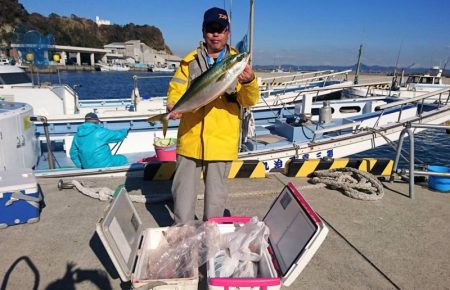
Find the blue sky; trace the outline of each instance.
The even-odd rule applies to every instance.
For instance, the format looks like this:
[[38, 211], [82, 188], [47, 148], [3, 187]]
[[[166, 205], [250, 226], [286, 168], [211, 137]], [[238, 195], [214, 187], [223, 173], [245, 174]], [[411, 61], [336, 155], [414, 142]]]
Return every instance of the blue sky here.
[[[450, 0], [375, 0], [339, 0], [318, 1], [296, 0], [255, 0], [254, 64], [333, 65], [349, 65], [355, 63], [360, 42], [364, 45], [363, 60], [364, 64], [390, 66], [395, 65], [399, 55], [399, 67], [408, 67], [414, 63], [414, 67], [429, 67], [433, 65], [442, 65], [450, 55]], [[173, 52], [181, 57], [194, 48], [202, 38], [201, 27], [203, 12], [213, 6], [230, 8], [230, 0], [132, 0], [125, 1], [113, 0], [79, 0], [75, 1], [47, 0], [18, 0], [29, 13], [36, 12], [46, 16], [53, 12], [62, 16], [74, 15], [95, 20], [95, 15], [119, 25], [129, 23], [154, 25], [162, 31], [166, 42]], [[249, 0], [233, 0], [232, 5], [232, 41], [234, 45], [248, 30]]]

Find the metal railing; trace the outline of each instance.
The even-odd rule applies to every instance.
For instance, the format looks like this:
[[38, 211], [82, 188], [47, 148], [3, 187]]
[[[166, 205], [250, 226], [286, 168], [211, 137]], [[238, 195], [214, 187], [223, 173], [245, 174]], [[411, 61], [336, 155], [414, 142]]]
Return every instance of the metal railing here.
[[[450, 177], [450, 173], [442, 173], [425, 171], [419, 170], [415, 170], [414, 143], [414, 133], [412, 128], [437, 129], [444, 129], [449, 130], [450, 126], [442, 125], [421, 124], [408, 122], [405, 126], [400, 135], [397, 147], [396, 155], [393, 168], [392, 173], [390, 177], [390, 182], [393, 182], [395, 178], [395, 174], [399, 173], [408, 175], [409, 187], [409, 196], [411, 199], [415, 199], [414, 185], [415, 175], [430, 176], [437, 176]], [[409, 161], [408, 159], [409, 171], [403, 171], [398, 172], [397, 170], [403, 144], [403, 140], [407, 132], [409, 139]]]

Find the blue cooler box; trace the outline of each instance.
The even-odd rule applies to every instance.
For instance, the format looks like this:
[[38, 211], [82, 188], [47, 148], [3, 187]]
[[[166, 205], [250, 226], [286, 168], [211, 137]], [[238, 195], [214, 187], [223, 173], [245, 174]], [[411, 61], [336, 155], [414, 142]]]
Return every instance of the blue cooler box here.
[[39, 219], [41, 195], [40, 195], [35, 177], [30, 169], [22, 169], [19, 170], [0, 172], [0, 228], [5, 228], [12, 225], [37, 222]]

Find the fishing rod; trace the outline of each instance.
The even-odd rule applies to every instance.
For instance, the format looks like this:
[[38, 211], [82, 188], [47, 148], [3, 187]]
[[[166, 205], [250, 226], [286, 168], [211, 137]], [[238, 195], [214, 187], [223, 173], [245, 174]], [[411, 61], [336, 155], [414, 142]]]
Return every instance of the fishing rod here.
[[119, 142], [116, 143], [111, 150], [111, 151], [115, 151], [114, 150], [118, 144], [118, 146], [116, 150], [113, 155], [116, 155], [124, 141], [128, 135], [131, 130], [131, 128], [129, 128], [127, 132], [127, 134], [123, 140]]

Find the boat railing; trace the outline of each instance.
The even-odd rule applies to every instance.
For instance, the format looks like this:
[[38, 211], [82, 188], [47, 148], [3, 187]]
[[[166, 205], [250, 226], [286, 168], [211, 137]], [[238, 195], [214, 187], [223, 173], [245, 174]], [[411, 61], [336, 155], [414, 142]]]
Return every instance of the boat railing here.
[[271, 82], [264, 81], [266, 79], [260, 79], [259, 81], [261, 85], [260, 87], [265, 88], [261, 92], [261, 94], [265, 94], [267, 98], [272, 92], [281, 93], [286, 93], [287, 90], [298, 89], [302, 89], [302, 85], [306, 86], [311, 84], [315, 82], [323, 82], [325, 83], [331, 79], [335, 78], [337, 76], [341, 75], [345, 75], [344, 81], [345, 79], [346, 81], [348, 73], [352, 70], [343, 71], [334, 73], [322, 74], [311, 77], [300, 79], [286, 80], [286, 77], [283, 77], [284, 81], [275, 81], [273, 78]]
[[319, 92], [332, 90], [349, 88], [356, 87], [360, 87], [369, 85], [373, 85], [387, 83], [385, 82], [375, 82], [373, 83], [360, 84], [354, 85], [356, 84], [346, 85], [338, 84], [325, 87], [317, 88], [302, 89], [298, 91], [297, 95], [292, 101], [292, 102], [296, 102], [299, 97], [302, 97], [304, 93], [313, 92], [315, 92], [319, 93]]
[[146, 79], [165, 78], [172, 78], [173, 76], [174, 75], [155, 76], [142, 76], [134, 75], [132, 76], [133, 82], [133, 88], [131, 96], [131, 101], [133, 105], [133, 110], [136, 111], [137, 111], [137, 107], [139, 102], [140, 96], [138, 87], [138, 83], [139, 79]]
[[363, 122], [359, 121], [356, 121], [358, 122], [353, 122], [336, 126], [328, 127], [329, 128], [324, 128], [317, 130], [313, 130], [313, 139], [312, 137], [311, 143], [314, 143], [317, 136], [322, 134], [332, 132], [339, 131], [345, 129], [352, 128], [352, 130], [357, 130], [361, 124]]
[[99, 100], [84, 100], [79, 103], [80, 107], [85, 107], [98, 106], [102, 107], [104, 106], [119, 105], [123, 106], [130, 105], [132, 100], [130, 99], [132, 98], [122, 98], [120, 99], [104, 99], [99, 102]]
[[75, 88], [73, 88], [69, 85], [63, 85], [72, 95], [76, 96], [78, 95], [74, 89]]
[[[394, 102], [382, 105], [378, 107], [379, 110], [383, 110], [401, 105], [416, 102], [418, 102], [437, 95], [441, 98], [444, 93], [449, 92], [450, 92], [450, 88], [444, 88], [438, 90], [420, 95], [415, 97], [402, 99]], [[442, 105], [447, 105], [449, 100], [450, 95], [450, 93], [448, 98], [447, 96], [447, 100], [444, 104], [443, 102], [438, 102]]]
[[259, 79], [263, 82], [268, 83], [272, 83], [278, 80], [285, 79], [285, 80], [291, 78], [291, 81], [297, 80], [301, 80], [306, 76], [310, 77], [309, 76], [311, 75], [315, 77], [325, 74], [335, 73], [334, 72], [334, 70], [321, 70], [323, 71], [308, 72], [304, 72], [296, 74], [292, 74], [277, 76], [263, 78]]
[[351, 70], [347, 70], [345, 71], [338, 72], [322, 75], [316, 76], [304, 79], [298, 80], [286, 81], [282, 83], [288, 85], [293, 85], [305, 83], [310, 83], [316, 80], [330, 79], [339, 75], [345, 75], [352, 71]]
[[[408, 104], [415, 103], [417, 107], [420, 102], [422, 108], [417, 112], [419, 117], [421, 117], [423, 112], [424, 103], [425, 99], [438, 95], [439, 97], [438, 107], [443, 106], [448, 104], [450, 97], [450, 88], [441, 89], [433, 92], [423, 94], [419, 96], [404, 99], [393, 102], [378, 106], [379, 107], [375, 108], [381, 112], [375, 124], [377, 126], [382, 117], [387, 110], [396, 107], [400, 107], [397, 123], [401, 121], [402, 114], [405, 108]], [[446, 102], [441, 102], [442, 95], [447, 92], [449, 92]]]

